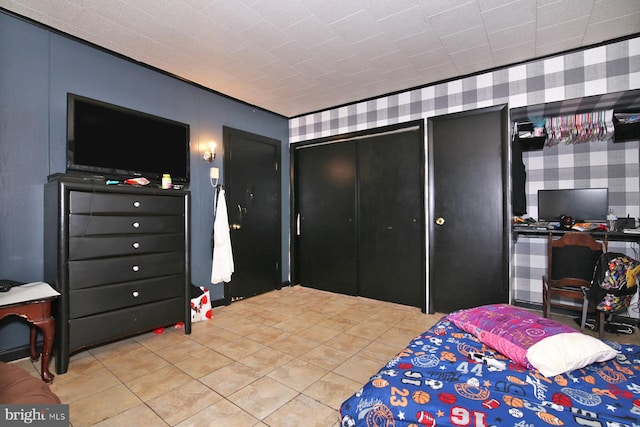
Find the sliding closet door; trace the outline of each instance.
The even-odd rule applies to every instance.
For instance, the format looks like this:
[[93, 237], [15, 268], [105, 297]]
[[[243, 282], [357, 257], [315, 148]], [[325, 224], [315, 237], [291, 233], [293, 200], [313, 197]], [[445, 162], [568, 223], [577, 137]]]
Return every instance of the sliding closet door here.
[[426, 311], [425, 271], [424, 128], [422, 120], [409, 123], [307, 142], [293, 148], [294, 205], [293, 276], [294, 283], [325, 290], [419, 307]]
[[422, 172], [424, 164], [423, 136], [422, 127], [411, 130], [361, 139], [358, 142], [358, 157], [359, 267], [358, 294], [365, 297], [425, 308], [425, 278], [424, 229], [424, 176]]
[[355, 184], [356, 146], [354, 142], [347, 142], [298, 148], [295, 152], [297, 217], [295, 219], [297, 284], [338, 293], [355, 295], [357, 282], [356, 269], [357, 246], [356, 225], [356, 188]]

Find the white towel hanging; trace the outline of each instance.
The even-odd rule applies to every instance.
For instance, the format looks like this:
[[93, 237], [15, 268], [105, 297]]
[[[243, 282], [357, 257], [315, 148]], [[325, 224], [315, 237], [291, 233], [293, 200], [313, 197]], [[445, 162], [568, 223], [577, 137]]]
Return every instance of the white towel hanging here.
[[211, 278], [211, 283], [214, 284], [222, 282], [230, 282], [232, 274], [234, 271], [234, 265], [231, 242], [226, 202], [225, 197], [225, 191], [221, 187], [218, 196], [214, 221], [213, 252]]

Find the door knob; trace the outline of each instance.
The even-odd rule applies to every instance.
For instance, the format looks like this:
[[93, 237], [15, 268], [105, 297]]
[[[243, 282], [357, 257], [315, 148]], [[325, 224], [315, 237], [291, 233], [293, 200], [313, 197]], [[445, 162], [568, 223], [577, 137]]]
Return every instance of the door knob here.
[[239, 224], [232, 224], [231, 227], [233, 230], [239, 230], [241, 227], [241, 225]]
[[438, 217], [435, 221], [435, 223], [439, 226], [441, 226], [445, 223], [445, 219], [441, 217]]

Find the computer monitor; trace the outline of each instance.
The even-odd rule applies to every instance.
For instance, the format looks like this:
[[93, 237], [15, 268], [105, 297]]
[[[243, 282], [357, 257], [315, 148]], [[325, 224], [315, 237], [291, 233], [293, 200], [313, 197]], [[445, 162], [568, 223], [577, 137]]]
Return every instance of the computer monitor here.
[[582, 222], [605, 222], [608, 212], [608, 188], [582, 188], [578, 189], [538, 190], [538, 221], [543, 222], [551, 222], [558, 221], [562, 215], [570, 215], [575, 221]]

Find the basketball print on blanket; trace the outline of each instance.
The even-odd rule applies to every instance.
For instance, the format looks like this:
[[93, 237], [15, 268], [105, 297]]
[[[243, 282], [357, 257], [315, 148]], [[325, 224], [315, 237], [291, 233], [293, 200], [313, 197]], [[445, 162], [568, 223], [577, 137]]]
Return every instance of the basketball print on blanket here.
[[[609, 341], [605, 342], [617, 354], [613, 359], [589, 364], [554, 376], [546, 376], [535, 368], [528, 368], [506, 357], [485, 344], [477, 336], [462, 329], [446, 316], [434, 326], [414, 339], [375, 373], [363, 387], [342, 403], [340, 410], [342, 427], [420, 427], [424, 426], [481, 427], [595, 426], [599, 427], [640, 425], [640, 345], [620, 345]], [[501, 363], [500, 369], [485, 363], [484, 357]]]

